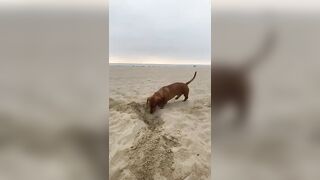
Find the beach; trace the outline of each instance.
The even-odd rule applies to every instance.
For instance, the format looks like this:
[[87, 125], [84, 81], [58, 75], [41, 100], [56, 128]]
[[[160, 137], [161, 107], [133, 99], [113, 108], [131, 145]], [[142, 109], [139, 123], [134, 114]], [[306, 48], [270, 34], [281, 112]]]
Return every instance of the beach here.
[[[200, 179], [210, 179], [211, 138], [211, 117], [210, 66], [203, 66], [161, 65], [111, 65], [110, 68], [109, 129], [109, 177], [112, 180], [131, 179]], [[157, 109], [154, 114], [147, 113], [145, 105], [147, 98], [163, 86], [176, 82], [186, 82], [191, 79], [196, 70], [198, 73], [194, 81], [189, 84], [189, 98], [185, 103], [182, 98], [177, 100], [171, 99], [163, 109]]]

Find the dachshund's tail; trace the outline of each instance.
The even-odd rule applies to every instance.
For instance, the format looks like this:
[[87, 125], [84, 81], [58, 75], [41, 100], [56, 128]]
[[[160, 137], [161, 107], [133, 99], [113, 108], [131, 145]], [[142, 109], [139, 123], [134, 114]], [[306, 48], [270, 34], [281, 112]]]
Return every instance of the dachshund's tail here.
[[187, 85], [192, 82], [195, 78], [197, 73], [197, 71], [195, 72], [193, 77], [190, 81], [186, 82]]

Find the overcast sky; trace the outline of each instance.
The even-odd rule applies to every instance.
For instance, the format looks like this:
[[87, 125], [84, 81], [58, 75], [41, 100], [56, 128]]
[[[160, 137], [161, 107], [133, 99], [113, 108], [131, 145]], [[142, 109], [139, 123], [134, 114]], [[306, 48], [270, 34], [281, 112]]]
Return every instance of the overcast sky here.
[[109, 31], [110, 62], [115, 63], [163, 63], [186, 64], [210, 64], [211, 43], [211, 9], [210, 0], [159, 0], [155, 1], [145, 0], [111, 0], [109, 6], [110, 19], [109, 23], [110, 33]]
[[256, 11], [270, 8], [282, 11], [292, 11], [309, 12], [314, 11], [319, 12], [320, 8], [320, 1], [314, 0], [232, 0], [213, 0], [211, 5], [211, 0], [107, 0], [10, 0], [0, 0], [0, 8], [13, 7], [21, 7], [25, 9], [28, 7], [53, 8], [71, 8], [94, 9], [103, 9], [107, 10], [107, 3], [109, 3], [109, 24], [110, 30], [109, 34], [110, 56], [110, 62], [143, 63], [168, 63], [209, 64], [210, 60], [211, 12], [211, 6], [213, 11], [224, 10], [231, 11], [235, 10]]

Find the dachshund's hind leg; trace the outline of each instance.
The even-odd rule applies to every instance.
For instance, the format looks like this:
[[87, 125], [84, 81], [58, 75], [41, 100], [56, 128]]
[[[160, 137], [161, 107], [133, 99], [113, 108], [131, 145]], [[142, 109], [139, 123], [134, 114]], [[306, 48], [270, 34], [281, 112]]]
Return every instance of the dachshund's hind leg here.
[[188, 99], [189, 89], [186, 89], [184, 93], [183, 92], [185, 99], [182, 101], [186, 101]]
[[188, 98], [188, 93], [185, 93], [184, 95], [185, 99], [182, 101], [186, 101]]

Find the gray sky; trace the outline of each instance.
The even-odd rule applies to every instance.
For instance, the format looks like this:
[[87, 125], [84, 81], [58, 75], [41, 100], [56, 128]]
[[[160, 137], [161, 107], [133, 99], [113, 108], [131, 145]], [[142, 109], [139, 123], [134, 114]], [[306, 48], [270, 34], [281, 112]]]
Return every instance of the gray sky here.
[[109, 30], [110, 63], [163, 63], [186, 64], [210, 64], [211, 42], [211, 9], [210, 0], [158, 0], [154, 1], [146, 0], [111, 0], [109, 6], [110, 19], [109, 24], [110, 32]]
[[17, 7], [24, 8], [30, 7], [51, 8], [75, 8], [99, 10], [107, 10], [109, 5], [110, 20], [109, 24], [110, 28], [109, 40], [110, 50], [110, 62], [122, 62], [159, 63], [210, 63], [210, 39], [211, 32], [210, 21], [211, 11], [222, 11], [226, 10], [229, 12], [240, 10], [251, 11], [258, 11], [262, 9], [275, 9], [281, 12], [285, 11], [302, 12], [319, 12], [320, 6], [320, 1], [312, 0], [306, 0], [302, 1], [294, 0], [216, 0], [212, 1], [212, 7], [209, 0], [108, 0], [108, 2], [104, 0], [0, 0], [0, 4], [1, 8]]

